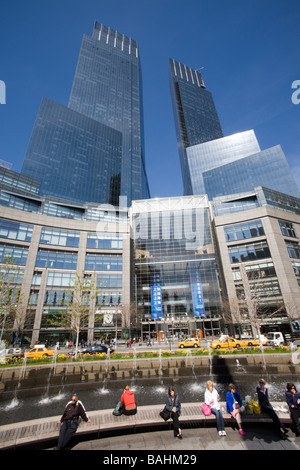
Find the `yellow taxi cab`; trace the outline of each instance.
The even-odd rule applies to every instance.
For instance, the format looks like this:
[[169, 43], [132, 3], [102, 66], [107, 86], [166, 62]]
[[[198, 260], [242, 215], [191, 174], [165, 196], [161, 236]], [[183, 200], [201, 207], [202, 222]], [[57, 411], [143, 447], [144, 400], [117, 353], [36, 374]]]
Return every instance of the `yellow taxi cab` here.
[[33, 348], [26, 353], [26, 357], [29, 358], [33, 358], [44, 357], [53, 356], [54, 354], [54, 350], [47, 349], [44, 345], [35, 345], [34, 348]]
[[[260, 340], [257, 338], [253, 339], [250, 339], [244, 340], [246, 346], [260, 346]], [[262, 335], [261, 336], [261, 342], [264, 347], [266, 345], [268, 341], [266, 337]]]
[[200, 347], [200, 343], [198, 339], [194, 338], [189, 338], [179, 342], [177, 347], [182, 349], [186, 347], [196, 347], [194, 348]]
[[226, 336], [216, 340], [212, 341], [211, 346], [211, 348], [217, 349], [224, 348], [236, 348], [245, 347], [246, 345], [245, 341], [244, 340], [236, 339], [232, 337], [228, 336]]

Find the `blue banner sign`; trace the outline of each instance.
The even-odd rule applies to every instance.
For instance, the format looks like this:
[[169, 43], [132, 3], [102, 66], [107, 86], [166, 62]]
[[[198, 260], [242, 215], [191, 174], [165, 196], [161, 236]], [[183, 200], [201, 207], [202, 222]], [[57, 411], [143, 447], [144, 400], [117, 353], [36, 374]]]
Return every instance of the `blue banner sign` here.
[[191, 289], [193, 304], [194, 312], [194, 316], [197, 317], [206, 317], [203, 297], [202, 282], [201, 284], [200, 272], [196, 270], [192, 270], [191, 272], [190, 270], [190, 277]]
[[162, 295], [161, 280], [160, 273], [151, 273], [150, 275], [151, 291], [151, 318], [153, 319], [157, 319], [162, 318], [163, 314], [162, 307]]

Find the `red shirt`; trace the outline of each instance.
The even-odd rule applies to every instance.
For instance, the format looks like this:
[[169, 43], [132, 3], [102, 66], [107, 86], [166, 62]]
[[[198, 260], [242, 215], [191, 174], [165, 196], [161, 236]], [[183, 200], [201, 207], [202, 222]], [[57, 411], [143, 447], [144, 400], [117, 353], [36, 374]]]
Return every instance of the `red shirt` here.
[[121, 402], [124, 403], [125, 407], [125, 408], [132, 405], [135, 405], [135, 401], [134, 392], [129, 390], [127, 390], [122, 394], [121, 398]]

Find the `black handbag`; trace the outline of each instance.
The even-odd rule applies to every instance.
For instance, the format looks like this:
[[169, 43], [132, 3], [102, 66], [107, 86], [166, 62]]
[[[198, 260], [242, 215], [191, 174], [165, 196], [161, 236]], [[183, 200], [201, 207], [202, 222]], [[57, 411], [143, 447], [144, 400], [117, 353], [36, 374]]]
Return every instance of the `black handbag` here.
[[163, 410], [161, 410], [159, 414], [160, 414], [161, 418], [165, 421], [166, 421], [170, 418], [171, 414], [171, 412], [167, 410], [166, 406]]

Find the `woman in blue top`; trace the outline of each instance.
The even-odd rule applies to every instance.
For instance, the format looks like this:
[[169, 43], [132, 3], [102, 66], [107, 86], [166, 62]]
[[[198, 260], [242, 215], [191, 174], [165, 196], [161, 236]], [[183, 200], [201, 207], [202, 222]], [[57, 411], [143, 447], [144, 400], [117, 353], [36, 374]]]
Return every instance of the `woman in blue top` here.
[[241, 435], [245, 435], [244, 430], [243, 432], [242, 425], [241, 412], [243, 412], [245, 408], [244, 407], [240, 396], [238, 392], [236, 392], [236, 386], [233, 384], [229, 384], [228, 389], [228, 391], [226, 395], [226, 402], [227, 410], [232, 416], [232, 417], [236, 419], [239, 428], [239, 432]]

